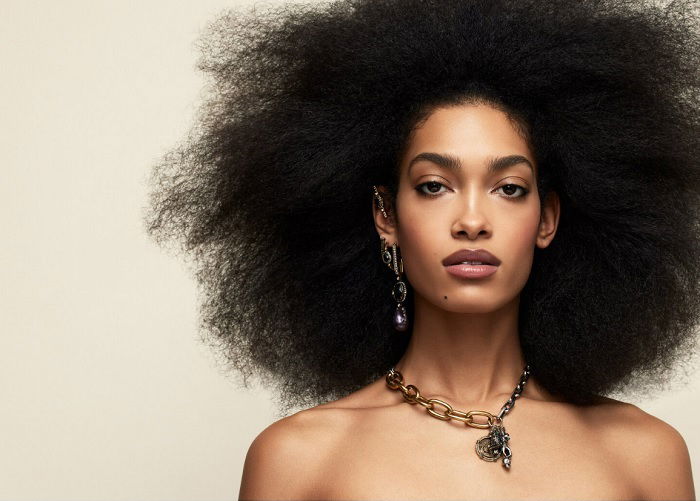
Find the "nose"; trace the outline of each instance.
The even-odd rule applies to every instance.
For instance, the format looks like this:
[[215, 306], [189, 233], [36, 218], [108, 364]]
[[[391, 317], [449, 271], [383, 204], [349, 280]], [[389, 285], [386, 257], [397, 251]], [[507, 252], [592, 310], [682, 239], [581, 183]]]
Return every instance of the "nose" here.
[[491, 232], [491, 226], [485, 211], [485, 205], [484, 200], [480, 199], [478, 194], [474, 193], [459, 204], [452, 228], [452, 233], [455, 238], [466, 237], [471, 240], [475, 239], [480, 236], [489, 235]]

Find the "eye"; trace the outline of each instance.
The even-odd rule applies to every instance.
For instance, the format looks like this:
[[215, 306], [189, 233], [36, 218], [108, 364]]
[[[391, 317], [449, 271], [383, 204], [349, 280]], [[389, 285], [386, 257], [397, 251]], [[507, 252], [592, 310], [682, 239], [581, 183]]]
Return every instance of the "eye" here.
[[[430, 197], [436, 197], [440, 195], [439, 187], [446, 187], [442, 183], [435, 181], [427, 181], [416, 186], [416, 191], [423, 196]], [[517, 184], [510, 183], [501, 186], [496, 190], [504, 190], [505, 198], [522, 198], [529, 193], [530, 190]], [[512, 195], [513, 191], [517, 192], [519, 189], [521, 193], [520, 195]], [[424, 190], [425, 186], [428, 191]]]
[[[496, 190], [504, 189], [505, 194], [507, 198], [522, 198], [529, 193], [528, 189], [516, 184], [507, 184], [503, 185]], [[510, 194], [515, 190], [516, 191], [519, 189], [523, 193], [519, 195], [514, 195]]]
[[[439, 196], [440, 191], [433, 191], [433, 189], [438, 189], [445, 186], [443, 184], [436, 181], [427, 181], [429, 182], [422, 183], [416, 186], [416, 191], [423, 196], [430, 197], [434, 197]], [[425, 186], [427, 186], [429, 191], [427, 192], [422, 189]]]

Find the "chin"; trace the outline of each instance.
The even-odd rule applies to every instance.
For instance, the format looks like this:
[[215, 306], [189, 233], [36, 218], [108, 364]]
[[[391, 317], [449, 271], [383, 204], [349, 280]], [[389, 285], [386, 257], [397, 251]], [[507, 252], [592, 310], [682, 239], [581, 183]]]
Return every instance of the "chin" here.
[[442, 301], [436, 305], [438, 307], [443, 310], [454, 313], [471, 314], [482, 314], [492, 312], [498, 310], [503, 307], [504, 303], [500, 302], [489, 301], [484, 298], [475, 299], [471, 300], [454, 296], [451, 299], [445, 300], [443, 294]]
[[484, 314], [492, 312], [498, 310], [499, 308], [492, 305], [463, 305], [463, 306], [448, 310], [449, 311], [454, 313], [471, 314]]

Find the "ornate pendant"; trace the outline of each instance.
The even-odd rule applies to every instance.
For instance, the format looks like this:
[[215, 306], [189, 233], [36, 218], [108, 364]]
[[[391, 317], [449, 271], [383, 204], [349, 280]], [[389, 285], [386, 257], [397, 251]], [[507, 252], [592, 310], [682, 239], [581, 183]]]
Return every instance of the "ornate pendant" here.
[[502, 425], [494, 424], [491, 429], [488, 435], [477, 440], [475, 449], [478, 456], [485, 461], [497, 461], [501, 456], [503, 459], [503, 466], [509, 470], [511, 463], [511, 451], [507, 443], [510, 437]]

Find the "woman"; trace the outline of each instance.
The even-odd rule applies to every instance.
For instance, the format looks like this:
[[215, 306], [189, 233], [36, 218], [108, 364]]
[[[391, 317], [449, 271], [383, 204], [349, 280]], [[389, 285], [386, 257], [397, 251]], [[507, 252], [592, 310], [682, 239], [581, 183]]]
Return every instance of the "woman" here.
[[609, 0], [343, 0], [331, 3], [281, 6], [264, 12], [224, 13], [203, 37], [201, 68], [215, 77], [194, 134], [156, 168], [149, 230], [157, 239], [176, 238], [195, 256], [205, 300], [202, 311], [207, 331], [245, 381], [254, 374], [277, 386], [282, 412], [302, 407], [262, 431], [247, 450], [240, 499], [694, 499], [693, 484], [686, 442], [672, 426], [632, 405], [605, 396], [619, 389], [632, 393], [660, 386], [671, 369], [689, 361], [700, 314], [699, 153], [700, 43], [697, 6], [689, 0], [663, 5]]

